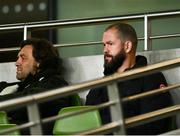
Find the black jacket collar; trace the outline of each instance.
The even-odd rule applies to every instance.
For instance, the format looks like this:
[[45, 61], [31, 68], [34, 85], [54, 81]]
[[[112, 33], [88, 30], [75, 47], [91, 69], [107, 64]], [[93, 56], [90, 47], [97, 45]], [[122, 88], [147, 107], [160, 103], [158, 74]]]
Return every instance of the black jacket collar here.
[[145, 56], [137, 55], [136, 57], [136, 61], [135, 65], [131, 68], [126, 69], [125, 71], [126, 71], [137, 68], [145, 66], [147, 66], [147, 60]]
[[24, 81], [19, 83], [19, 86], [18, 91], [21, 91], [25, 88], [33, 83], [37, 82], [37, 83], [41, 81], [43, 79], [45, 79], [54, 75], [58, 75], [61, 76], [60, 73], [57, 73], [59, 72], [53, 69], [47, 69], [42, 71], [41, 71], [34, 75], [34, 76], [30, 74], [29, 76], [28, 74], [28, 76]]

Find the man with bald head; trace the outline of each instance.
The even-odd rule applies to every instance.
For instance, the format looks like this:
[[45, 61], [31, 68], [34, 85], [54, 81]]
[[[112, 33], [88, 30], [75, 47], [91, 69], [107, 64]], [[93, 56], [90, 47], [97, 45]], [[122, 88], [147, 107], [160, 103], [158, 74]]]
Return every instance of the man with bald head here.
[[[105, 29], [102, 40], [104, 48], [103, 47], [104, 59], [104, 75], [106, 76], [110, 75], [114, 73], [118, 73], [120, 74], [127, 71], [148, 65], [147, 64], [147, 59], [143, 56], [136, 56], [137, 42], [137, 37], [136, 33], [134, 29], [131, 25], [124, 23], [117, 23], [111, 25]], [[125, 81], [118, 83], [119, 92], [121, 97], [125, 97], [145, 92], [167, 86], [166, 80], [161, 72], [150, 74], [145, 76]], [[125, 118], [131, 117], [163, 108], [173, 105], [171, 96], [168, 91], [164, 93], [140, 99], [122, 104], [123, 112]], [[160, 134], [170, 130], [170, 125], [172, 121], [171, 117], [150, 122], [143, 125], [126, 129], [126, 134], [139, 135], [137, 134], [153, 135]], [[86, 105], [95, 105], [103, 103], [108, 101], [107, 88], [103, 86], [104, 87], [94, 88], [88, 93], [86, 101]], [[101, 117], [104, 124], [109, 123], [111, 120], [110, 112], [108, 108], [100, 110]]]

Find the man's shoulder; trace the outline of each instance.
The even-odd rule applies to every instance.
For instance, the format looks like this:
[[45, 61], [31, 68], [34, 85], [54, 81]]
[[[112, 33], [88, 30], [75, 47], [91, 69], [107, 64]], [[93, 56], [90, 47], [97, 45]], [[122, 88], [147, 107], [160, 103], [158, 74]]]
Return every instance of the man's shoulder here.
[[143, 77], [143, 81], [144, 87], [145, 90], [152, 89], [156, 89], [167, 86], [167, 82], [163, 74], [161, 73], [163, 72], [155, 72], [157, 73], [150, 74]]
[[88, 97], [92, 97], [90, 98], [95, 97], [95, 98], [104, 97], [106, 94], [107, 96], [107, 89], [104, 85], [103, 87], [92, 88], [89, 92], [87, 96]]
[[92, 92], [103, 92], [107, 91], [107, 87], [106, 86], [103, 86], [99, 87], [93, 88], [89, 91]]
[[103, 87], [99, 87], [91, 89], [86, 97], [86, 105], [92, 105], [99, 104], [108, 100], [107, 91], [106, 87], [104, 85]]
[[149, 74], [145, 76], [144, 77], [145, 80], [152, 80], [158, 82], [163, 80], [164, 82], [165, 80], [165, 78], [162, 72], [158, 72], [150, 74]]
[[44, 91], [54, 89], [65, 86], [69, 85], [68, 84], [64, 79], [64, 78], [57, 74], [58, 75], [54, 74], [50, 75], [49, 73], [49, 75], [43, 74], [43, 75], [36, 77], [30, 81], [29, 80], [21, 83], [21, 84], [18, 90], [20, 92], [24, 92], [25, 94], [28, 93], [28, 94], [31, 93], [35, 93]]
[[64, 78], [63, 76], [59, 75], [55, 75], [48, 77], [46, 82], [48, 83], [60, 85], [68, 85], [68, 83]]
[[33, 85], [39, 87], [39, 88], [50, 89], [54, 89], [60, 87], [67, 86], [68, 84], [68, 83], [62, 76], [58, 75], [53, 75], [46, 77], [46, 76], [39, 78], [38, 82], [37, 80], [35, 84], [34, 82]]

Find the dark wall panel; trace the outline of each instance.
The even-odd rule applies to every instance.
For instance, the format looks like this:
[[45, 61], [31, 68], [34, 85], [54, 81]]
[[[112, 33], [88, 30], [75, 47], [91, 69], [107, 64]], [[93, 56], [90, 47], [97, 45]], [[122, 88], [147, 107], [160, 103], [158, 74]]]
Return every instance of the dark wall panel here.
[[[35, 22], [42, 21], [46, 21], [56, 19], [56, 0], [0, 0], [0, 25], [8, 24], [21, 23]], [[0, 31], [0, 48], [18, 47], [19, 42], [23, 40], [23, 31]], [[45, 38], [53, 42], [57, 41], [56, 40], [56, 35], [54, 31], [50, 30], [42, 31], [35, 31], [31, 33], [32, 37]], [[10, 53], [11, 52], [3, 52], [5, 53], [0, 52], [0, 62], [7, 61], [14, 61], [14, 56], [18, 53], [14, 52]]]

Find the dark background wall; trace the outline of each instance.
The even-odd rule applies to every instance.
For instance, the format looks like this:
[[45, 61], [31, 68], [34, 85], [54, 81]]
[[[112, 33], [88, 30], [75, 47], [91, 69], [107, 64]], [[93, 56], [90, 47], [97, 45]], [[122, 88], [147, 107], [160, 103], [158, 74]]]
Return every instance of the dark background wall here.
[[[0, 25], [7, 24], [23, 23], [34, 22], [51, 20], [55, 19], [56, 15], [56, 1], [54, 0], [0, 0]], [[13, 30], [15, 31], [9, 31], [5, 30], [7, 31], [0, 31], [0, 48], [18, 47], [20, 45], [18, 45], [23, 39], [23, 30], [21, 31]], [[30, 36], [34, 37], [45, 38], [51, 41], [55, 41], [56, 39], [55, 32], [54, 32], [50, 30], [44, 30], [42, 31], [33, 31]], [[7, 61], [13, 61], [16, 59], [17, 51], [13, 51], [15, 52], [1, 52], [0, 55], [0, 62]]]

